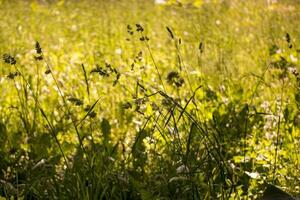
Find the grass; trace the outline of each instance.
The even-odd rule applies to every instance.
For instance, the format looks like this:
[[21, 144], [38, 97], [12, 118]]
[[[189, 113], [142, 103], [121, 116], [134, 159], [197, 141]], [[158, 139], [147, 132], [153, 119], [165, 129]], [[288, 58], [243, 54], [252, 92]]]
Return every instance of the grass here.
[[261, 197], [267, 183], [271, 183], [294, 195], [299, 195], [299, 121], [299, 40], [298, 21], [300, 4], [296, 1], [197, 1], [193, 4], [183, 1], [174, 2], [170, 1], [165, 5], [155, 4], [151, 1], [10, 1], [0, 0], [0, 13], [2, 17], [0, 24], [0, 54], [4, 56], [0, 66], [0, 89], [2, 96], [0, 100], [0, 195], [5, 199], [207, 199], [256, 199]]

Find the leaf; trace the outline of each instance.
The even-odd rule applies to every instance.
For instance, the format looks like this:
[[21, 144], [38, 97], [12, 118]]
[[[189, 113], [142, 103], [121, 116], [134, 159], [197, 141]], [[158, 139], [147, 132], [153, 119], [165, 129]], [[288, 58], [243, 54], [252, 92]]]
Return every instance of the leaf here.
[[276, 54], [279, 49], [279, 47], [277, 45], [273, 44], [269, 49], [269, 55], [271, 56]]
[[109, 121], [105, 118], [104, 117], [101, 123], [101, 130], [105, 138], [106, 138], [110, 135], [111, 131], [111, 127]]
[[[0, 144], [3, 148], [5, 145], [5, 144], [9, 142], [8, 138], [8, 134], [6, 125], [4, 123], [0, 122]], [[0, 159], [1, 161], [3, 160], [1, 159]], [[0, 165], [1, 167], [1, 163]]]
[[185, 160], [185, 164], [187, 164], [190, 150], [191, 143], [192, 141], [193, 135], [195, 135], [197, 131], [195, 123], [192, 123], [191, 128], [190, 126], [190, 130], [188, 136], [186, 148]]
[[266, 189], [263, 194], [262, 200], [270, 200], [275, 199], [273, 200], [277, 199], [280, 200], [278, 199], [285, 200], [297, 200], [291, 196], [287, 193], [283, 191], [275, 186], [270, 184], [268, 184]]
[[140, 191], [141, 195], [141, 199], [144, 200], [152, 200], [153, 199], [153, 195], [152, 197], [151, 193], [144, 189], [141, 189]]

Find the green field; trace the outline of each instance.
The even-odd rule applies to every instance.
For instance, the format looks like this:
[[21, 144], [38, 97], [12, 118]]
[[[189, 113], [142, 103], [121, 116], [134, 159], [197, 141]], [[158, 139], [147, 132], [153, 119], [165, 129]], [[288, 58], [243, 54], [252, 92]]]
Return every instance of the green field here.
[[0, 199], [141, 199], [145, 200], [160, 199], [260, 199], [268, 183], [296, 196], [300, 196], [300, 76], [300, 2], [296, 0], [175, 0], [163, 1], [141, 0], [0, 0], [0, 94]]

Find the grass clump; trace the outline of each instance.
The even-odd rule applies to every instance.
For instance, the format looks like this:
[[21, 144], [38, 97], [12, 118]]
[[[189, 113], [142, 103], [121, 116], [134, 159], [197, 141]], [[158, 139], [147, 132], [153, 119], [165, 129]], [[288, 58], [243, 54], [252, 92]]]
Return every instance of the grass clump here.
[[0, 1], [0, 13], [3, 18], [0, 24], [0, 52], [2, 56], [0, 84], [1, 95], [0, 104], [0, 197], [6, 199], [204, 199], [259, 199], [267, 184], [273, 184], [294, 195], [299, 195], [299, 109], [300, 95], [299, 58], [298, 17], [299, 4], [295, 1], [245, 1], [226, 0], [222, 1], [170, 1], [162, 5], [147, 1], [15, 1]]

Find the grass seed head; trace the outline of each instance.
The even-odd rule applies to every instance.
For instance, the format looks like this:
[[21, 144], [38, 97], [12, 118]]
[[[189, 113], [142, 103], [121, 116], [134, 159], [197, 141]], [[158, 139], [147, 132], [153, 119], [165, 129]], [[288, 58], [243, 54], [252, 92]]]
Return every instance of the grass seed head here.
[[41, 54], [42, 53], [42, 49], [38, 41], [36, 41], [35, 45], [35, 49], [37, 54]]
[[7, 78], [12, 79], [13, 79], [21, 74], [18, 72], [10, 72], [7, 76]]
[[137, 32], [141, 32], [141, 34], [144, 30], [144, 29], [140, 24], [136, 24], [136, 30]]
[[171, 38], [174, 39], [174, 35], [170, 28], [167, 26], [166, 27], [167, 31], [168, 31]]
[[15, 65], [16, 63], [16, 59], [12, 56], [6, 53], [4, 54], [3, 55], [3, 61], [6, 63], [11, 65]]
[[127, 25], [127, 30], [128, 34], [133, 35], [134, 33], [134, 32], [131, 26], [129, 25]]
[[70, 97], [68, 98], [66, 99], [75, 105], [78, 106], [79, 106], [83, 105], [83, 101], [75, 97]]
[[167, 78], [167, 83], [171, 85], [175, 85], [176, 87], [180, 87], [184, 84], [184, 80], [180, 75], [179, 73], [175, 71], [172, 71], [168, 73]]
[[204, 46], [203, 42], [200, 42], [199, 45], [199, 50], [201, 54], [204, 52]]

